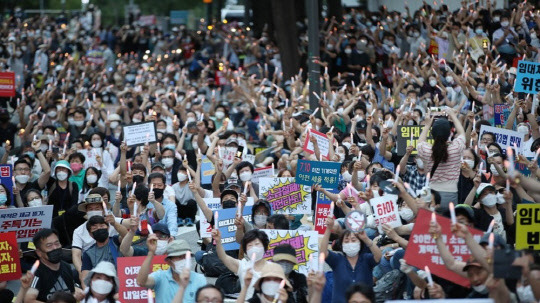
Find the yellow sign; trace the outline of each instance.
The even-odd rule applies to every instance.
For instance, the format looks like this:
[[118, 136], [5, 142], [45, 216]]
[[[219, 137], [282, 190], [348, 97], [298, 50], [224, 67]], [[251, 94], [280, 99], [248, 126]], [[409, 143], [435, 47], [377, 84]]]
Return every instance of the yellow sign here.
[[540, 250], [540, 204], [519, 204], [517, 207], [516, 245], [516, 249], [527, 249]]

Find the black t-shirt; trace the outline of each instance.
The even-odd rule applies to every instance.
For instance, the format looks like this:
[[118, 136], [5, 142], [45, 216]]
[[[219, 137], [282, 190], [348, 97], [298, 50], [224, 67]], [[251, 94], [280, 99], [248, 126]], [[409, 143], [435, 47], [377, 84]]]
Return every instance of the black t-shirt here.
[[79, 190], [78, 185], [74, 182], [68, 181], [68, 184], [65, 189], [60, 186], [55, 178], [50, 178], [47, 185], [48, 191], [48, 205], [53, 205], [53, 218], [57, 217], [75, 205], [78, 205], [79, 194]]
[[52, 270], [42, 263], [41, 263], [36, 271], [35, 276], [30, 287], [37, 289], [39, 293], [38, 292], [37, 300], [45, 302], [56, 292], [60, 291], [72, 293], [75, 291], [74, 278], [69, 264], [61, 260], [60, 265], [60, 269], [57, 271]]
[[293, 297], [296, 303], [307, 303], [307, 299], [308, 295], [307, 290], [308, 289], [307, 284], [307, 280], [305, 275], [297, 272], [296, 271], [292, 271], [289, 275], [289, 281], [291, 284], [293, 288], [293, 292], [291, 294]]
[[38, 179], [33, 182], [28, 182], [23, 189], [20, 190], [21, 199], [24, 205], [27, 206], [28, 206], [28, 202], [26, 196], [27, 192], [31, 189], [35, 189], [40, 191], [43, 189], [39, 187]]

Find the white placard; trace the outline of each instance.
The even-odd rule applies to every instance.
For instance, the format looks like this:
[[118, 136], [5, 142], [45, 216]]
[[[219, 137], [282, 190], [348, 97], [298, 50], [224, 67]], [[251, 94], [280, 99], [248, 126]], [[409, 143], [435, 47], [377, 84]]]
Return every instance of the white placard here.
[[151, 144], [157, 142], [157, 135], [156, 130], [155, 121], [148, 122], [144, 122], [123, 126], [124, 140], [129, 147], [143, 145], [147, 143]]
[[386, 194], [380, 197], [374, 198], [369, 201], [372, 207], [375, 217], [375, 222], [377, 226], [382, 226], [383, 224], [387, 224], [394, 228], [397, 227], [402, 226], [401, 220], [398, 209], [397, 203], [398, 197], [397, 195]]
[[50, 228], [51, 226], [53, 209], [54, 205], [44, 205], [46, 206], [17, 208], [0, 209], [0, 233], [14, 231], [17, 236], [17, 242], [30, 242], [36, 233], [43, 228]]

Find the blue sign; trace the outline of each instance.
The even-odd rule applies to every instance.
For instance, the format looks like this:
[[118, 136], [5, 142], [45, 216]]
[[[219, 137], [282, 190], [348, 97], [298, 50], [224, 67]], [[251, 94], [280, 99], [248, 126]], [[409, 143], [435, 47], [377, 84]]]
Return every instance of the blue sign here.
[[170, 11], [170, 24], [187, 24], [188, 22], [189, 11], [185, 10], [173, 10], [175, 11]]
[[12, 176], [13, 176], [12, 166], [9, 164], [3, 164], [5, 165], [0, 165], [0, 183], [4, 186], [7, 193], [10, 193], [12, 204], [13, 206], [17, 206], [13, 196], [13, 180]]
[[514, 92], [521, 92], [526, 93], [535, 94], [540, 91], [540, 64], [532, 62], [524, 61], [519, 61], [517, 67], [517, 73], [515, 82], [514, 87]]
[[495, 104], [494, 107], [494, 126], [499, 127], [504, 127], [506, 124], [511, 111], [509, 105], [503, 104]]
[[329, 162], [298, 160], [296, 172], [296, 183], [311, 186], [315, 184], [319, 184], [326, 189], [335, 189], [338, 187], [340, 171], [341, 171], [341, 163], [335, 162]]
[[212, 180], [212, 175], [216, 174], [215, 173], [215, 169], [213, 163], [205, 156], [202, 157], [201, 169], [200, 174], [201, 174], [200, 179], [201, 177], [201, 184], [211, 184]]
[[[317, 194], [316, 198], [317, 200], [317, 205], [330, 205], [332, 201], [332, 200], [327, 197], [324, 193], [319, 191]], [[339, 190], [335, 189], [331, 189], [327, 191], [331, 193], [338, 194], [339, 192]]]
[[[236, 242], [236, 238], [235, 234], [237, 229], [234, 223], [236, 215], [237, 208], [230, 208], [226, 209], [219, 209], [218, 212], [218, 227], [220, 231], [221, 235], [221, 241], [225, 250], [236, 250], [240, 248], [240, 244]], [[245, 206], [243, 210], [243, 217], [247, 222], [251, 222], [252, 212], [252, 206]]]

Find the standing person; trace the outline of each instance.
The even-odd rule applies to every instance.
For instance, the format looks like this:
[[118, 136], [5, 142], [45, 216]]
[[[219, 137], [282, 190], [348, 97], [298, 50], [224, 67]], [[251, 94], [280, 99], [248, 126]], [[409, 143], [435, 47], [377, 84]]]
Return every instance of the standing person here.
[[57, 292], [64, 292], [73, 293], [79, 301], [83, 298], [83, 293], [81, 289], [75, 285], [73, 274], [69, 264], [62, 260], [62, 248], [56, 231], [51, 229], [42, 229], [33, 236], [33, 242], [36, 248], [36, 253], [39, 259], [40, 263], [30, 287], [25, 295], [24, 302], [30, 302], [34, 303], [41, 302], [45, 302], [53, 296]]
[[[432, 117], [425, 117], [426, 124], [419, 138], [417, 147], [418, 155], [424, 163], [426, 171], [431, 174], [430, 188], [437, 191], [441, 196], [441, 205], [447, 207], [449, 203], [458, 201], [457, 185], [459, 180], [461, 165], [461, 159], [465, 146], [465, 132], [454, 110], [446, 108], [445, 112], [453, 123], [457, 136], [449, 143], [448, 141], [451, 134], [451, 126], [449, 120], [442, 118], [438, 118], [434, 123]], [[430, 128], [434, 139], [433, 145], [427, 142], [427, 138]]]
[[[146, 288], [154, 289], [156, 295], [155, 300], [156, 303], [168, 303], [172, 302], [175, 295], [180, 289], [180, 283], [181, 279], [189, 279], [190, 282], [183, 284], [184, 293], [182, 302], [187, 303], [195, 303], [196, 295], [198, 289], [206, 285], [206, 279], [203, 275], [187, 269], [186, 253], [191, 251], [189, 244], [184, 240], [174, 240], [167, 245], [166, 253], [167, 257], [165, 259], [170, 268], [167, 270], [161, 270], [151, 273], [151, 263], [153, 258], [156, 254], [156, 250], [158, 245], [158, 239], [156, 234], [150, 234], [147, 240], [148, 254], [141, 267], [137, 277], [137, 284]], [[187, 271], [189, 274], [189, 278], [187, 276]]]

